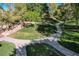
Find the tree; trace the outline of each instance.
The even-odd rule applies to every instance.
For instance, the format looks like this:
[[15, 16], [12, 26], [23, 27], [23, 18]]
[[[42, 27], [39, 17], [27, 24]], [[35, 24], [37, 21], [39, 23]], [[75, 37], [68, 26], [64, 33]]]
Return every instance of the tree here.
[[28, 13], [27, 11], [23, 17], [25, 19], [26, 19], [33, 21], [41, 21], [40, 14], [37, 12], [35, 11], [31, 12], [33, 11], [28, 11]]
[[72, 7], [74, 12], [74, 17], [76, 21], [76, 25], [78, 26], [79, 18], [78, 14], [79, 16], [79, 4], [78, 3], [76, 4], [71, 4]]
[[24, 19], [28, 19], [34, 21], [41, 21], [42, 15], [44, 11], [45, 5], [43, 4], [37, 4], [31, 3], [33, 4], [26, 4], [27, 8], [27, 11], [23, 14], [22, 18]]
[[27, 20], [28, 19], [34, 21], [41, 21], [42, 20], [41, 17], [42, 19], [42, 14], [43, 14], [45, 10], [46, 4], [34, 4], [36, 3], [32, 4], [22, 4], [18, 3], [20, 4], [14, 4], [14, 9], [13, 13], [9, 12], [12, 10], [4, 11], [4, 16], [2, 17], [4, 22], [6, 23], [4, 24], [9, 23], [7, 24], [15, 23], [15, 21], [16, 21], [19, 20], [17, 21], [23, 20]]
[[54, 14], [54, 18], [55, 17], [60, 20], [64, 22], [65, 25], [66, 21], [72, 20], [73, 16], [74, 16], [73, 12], [74, 12], [72, 8], [71, 4], [63, 4], [61, 7], [60, 5]]

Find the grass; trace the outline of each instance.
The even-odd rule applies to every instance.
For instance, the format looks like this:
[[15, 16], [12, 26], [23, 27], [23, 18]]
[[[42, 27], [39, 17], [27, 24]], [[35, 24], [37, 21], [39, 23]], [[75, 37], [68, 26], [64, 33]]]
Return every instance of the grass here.
[[[70, 19], [72, 20], [68, 20], [64, 23], [67, 25], [76, 25], [76, 22], [78, 22], [79, 23], [79, 21], [75, 21], [77, 20], [75, 19]], [[79, 26], [79, 24], [77, 25]]]
[[65, 38], [69, 40], [71, 40], [75, 42], [78, 42], [79, 44], [79, 32], [67, 31], [66, 30], [63, 36], [63, 38]]
[[18, 39], [27, 39], [25, 40], [30, 39], [31, 40], [43, 38], [49, 36], [53, 33], [55, 33], [56, 29], [56, 27], [54, 26], [47, 25], [43, 25], [39, 24], [41, 25], [35, 25], [30, 27], [30, 26], [24, 28], [20, 30], [15, 33], [10, 35], [10, 37], [12, 37]]
[[57, 31], [56, 27], [48, 24], [40, 24], [42, 25], [38, 25], [37, 31], [41, 33], [46, 36], [50, 36], [51, 34], [56, 33], [56, 29]]
[[0, 41], [0, 56], [6, 56], [15, 55], [15, 45], [11, 43], [3, 41]]
[[28, 57], [29, 56], [57, 56], [64, 55], [60, 53], [55, 49], [49, 45], [45, 44], [41, 43], [43, 44], [40, 44], [36, 43], [38, 44], [34, 44], [28, 45], [26, 48]]
[[58, 42], [60, 43], [60, 44], [69, 49], [77, 53], [79, 53], [79, 44], [71, 40], [67, 40], [65, 39]]
[[76, 20], [71, 20], [65, 23], [68, 25], [76, 25]]
[[79, 53], [79, 32], [76, 32], [65, 30], [64, 33], [61, 38], [59, 42], [60, 44], [69, 49], [77, 53]]
[[36, 32], [36, 27], [26, 27], [22, 29], [15, 33], [9, 36], [11, 37], [19, 39], [31, 39], [29, 40], [37, 39], [45, 37], [46, 36], [44, 36], [40, 33], [37, 31]]

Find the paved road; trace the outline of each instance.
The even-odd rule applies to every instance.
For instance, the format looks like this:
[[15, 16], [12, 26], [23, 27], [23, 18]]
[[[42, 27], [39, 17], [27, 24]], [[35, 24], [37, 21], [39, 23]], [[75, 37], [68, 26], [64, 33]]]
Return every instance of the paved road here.
[[26, 47], [24, 46], [22, 47], [18, 47], [20, 48], [16, 49], [16, 56], [27, 56], [26, 49]]
[[55, 49], [59, 51], [63, 54], [67, 56], [79, 56], [79, 54], [72, 51], [64, 47], [57, 42], [58, 38], [54, 37], [51, 37], [47, 38], [43, 40], [35, 41], [37, 40], [33, 41], [33, 44], [38, 43], [45, 43], [50, 45], [55, 48]]
[[66, 48], [61, 45], [56, 41], [52, 41], [48, 40], [49, 41], [44, 41], [44, 43], [46, 43], [50, 45], [59, 51], [63, 54], [67, 56], [79, 56], [79, 54], [72, 51]]

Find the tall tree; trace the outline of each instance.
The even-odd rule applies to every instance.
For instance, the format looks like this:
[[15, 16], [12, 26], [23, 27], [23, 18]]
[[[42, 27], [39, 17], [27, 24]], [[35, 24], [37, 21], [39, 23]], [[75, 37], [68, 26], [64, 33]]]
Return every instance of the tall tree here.
[[23, 16], [24, 19], [31, 19], [33, 21], [41, 21], [42, 15], [43, 14], [45, 5], [43, 4], [37, 4], [31, 3], [33, 4], [26, 4], [27, 8], [27, 10]]

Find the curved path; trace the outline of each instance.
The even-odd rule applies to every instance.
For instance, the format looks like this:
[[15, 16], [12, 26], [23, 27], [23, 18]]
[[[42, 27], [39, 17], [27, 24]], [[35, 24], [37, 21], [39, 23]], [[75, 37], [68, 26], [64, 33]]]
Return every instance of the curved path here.
[[[7, 35], [11, 34], [12, 33], [16, 32], [17, 31], [22, 28], [20, 26], [16, 28], [13, 31], [12, 30], [10, 32], [8, 32], [8, 34], [7, 34], [7, 32], [4, 32], [5, 34], [3, 34], [4, 35], [4, 37], [0, 38], [0, 41], [8, 41], [8, 42], [14, 43], [16, 45], [16, 49], [18, 49], [16, 50], [16, 56], [26, 56], [26, 50], [25, 50], [25, 46], [31, 43], [45, 43], [50, 45], [65, 55], [67, 56], [75, 56], [76, 55], [76, 56], [79, 56], [79, 54], [78, 54], [62, 46], [62, 45], [61, 45], [57, 42], [59, 40], [59, 38], [61, 35], [62, 34], [62, 31], [60, 27], [61, 22], [56, 24], [56, 27], [57, 27], [57, 33], [53, 34], [53, 36], [50, 37], [47, 37], [47, 38], [38, 39], [39, 40], [31, 41], [31, 40], [18, 40], [18, 39], [14, 39], [14, 38], [7, 37]], [[6, 33], [7, 35], [5, 35]], [[17, 29], [17, 30], [16, 29]]]
[[63, 54], [67, 56], [79, 56], [79, 54], [68, 49], [64, 47], [58, 43], [59, 37], [61, 36], [62, 32], [61, 27], [60, 29], [60, 24], [62, 24], [62, 22], [56, 24], [57, 29], [57, 33], [53, 34], [53, 36], [51, 37], [49, 37], [44, 40], [37, 41], [34, 43], [38, 43], [36, 42], [41, 43], [45, 43], [50, 45], [59, 51]]

